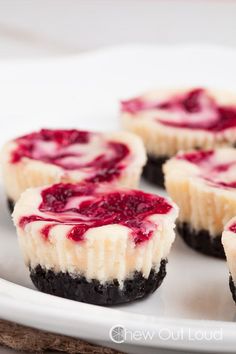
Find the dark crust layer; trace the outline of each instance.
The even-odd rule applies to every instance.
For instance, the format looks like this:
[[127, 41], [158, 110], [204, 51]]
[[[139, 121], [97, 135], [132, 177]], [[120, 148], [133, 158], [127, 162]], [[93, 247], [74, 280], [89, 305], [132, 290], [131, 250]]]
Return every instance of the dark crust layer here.
[[207, 230], [203, 230], [197, 231], [192, 228], [188, 223], [182, 223], [178, 222], [177, 225], [177, 229], [180, 236], [182, 237], [186, 244], [197, 251], [207, 255], [213, 256], [219, 258], [226, 259], [225, 254], [222, 243], [221, 242], [221, 235], [216, 236], [212, 237]]
[[7, 202], [8, 208], [11, 214], [12, 214], [13, 210], [14, 210], [14, 206], [15, 204], [13, 200], [9, 198], [7, 198]]
[[143, 170], [143, 177], [150, 182], [158, 186], [158, 187], [165, 188], [164, 183], [164, 175], [162, 169], [163, 164], [170, 158], [166, 156], [159, 157], [155, 157], [150, 155], [148, 155], [148, 159], [146, 164]]
[[135, 272], [132, 278], [124, 280], [123, 288], [120, 289], [118, 281], [114, 280], [104, 285], [97, 280], [88, 281], [85, 277], [72, 277], [68, 272], [64, 273], [63, 272], [55, 273], [51, 270], [46, 270], [39, 265], [35, 268], [30, 270], [30, 276], [35, 286], [41, 291], [49, 294], [58, 296], [69, 299], [93, 304], [109, 306], [110, 305], [115, 305], [140, 299], [154, 292], [161, 284], [166, 274], [166, 260], [162, 260], [159, 271], [157, 273], [153, 268], [148, 278], [144, 278], [141, 272]]
[[229, 285], [232, 295], [234, 301], [236, 304], [236, 290], [234, 282], [231, 275], [230, 274], [229, 281]]

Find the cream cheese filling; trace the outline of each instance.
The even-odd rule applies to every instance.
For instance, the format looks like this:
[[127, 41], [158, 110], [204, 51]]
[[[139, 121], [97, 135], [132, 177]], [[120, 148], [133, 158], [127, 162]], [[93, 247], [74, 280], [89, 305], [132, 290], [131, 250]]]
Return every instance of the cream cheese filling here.
[[[40, 161], [30, 159], [25, 157], [20, 161], [16, 163], [11, 163], [11, 156], [12, 152], [17, 146], [16, 142], [12, 141], [5, 144], [1, 154], [1, 158], [4, 184], [5, 186], [7, 197], [16, 202], [23, 191], [30, 187], [35, 187], [62, 182], [80, 182], [89, 177], [91, 172], [88, 172], [82, 169], [74, 170], [65, 170], [58, 166]], [[146, 153], [142, 142], [138, 137], [133, 134], [125, 132], [115, 132], [113, 133], [104, 133], [103, 136], [104, 141], [110, 141], [123, 143], [127, 145], [130, 151], [130, 152], [123, 162], [124, 166], [119, 176], [112, 181], [112, 183], [127, 187], [134, 188], [138, 186], [139, 181], [142, 169], [146, 162]], [[89, 151], [89, 145], [86, 159], [94, 158], [94, 154], [99, 152], [94, 151], [94, 146], [90, 147], [92, 151]]]
[[[231, 146], [235, 144], [236, 140], [236, 127], [224, 130], [217, 133], [204, 130], [191, 129], [187, 128], [178, 128], [165, 125], [158, 122], [158, 119], [164, 121], [169, 119], [171, 120], [175, 118], [172, 112], [172, 116], [165, 111], [158, 109], [150, 109], [133, 114], [126, 112], [121, 112], [121, 119], [122, 125], [125, 129], [138, 135], [143, 141], [148, 154], [155, 157], [171, 157], [181, 150], [185, 151], [196, 148], [207, 149], [223, 146]], [[139, 97], [150, 102], [162, 101], [170, 99], [173, 95], [191, 91], [191, 87], [187, 89], [173, 90], [166, 89], [153, 91]], [[236, 95], [223, 91], [211, 90], [207, 90], [219, 105], [236, 105]]]
[[40, 216], [45, 214], [38, 210], [41, 198], [39, 193], [39, 189], [30, 189], [23, 193], [16, 205], [13, 215], [14, 223], [17, 229], [19, 243], [26, 265], [33, 268], [40, 264], [43, 268], [50, 269], [56, 272], [68, 272], [73, 276], [84, 275], [88, 280], [96, 279], [103, 283], [117, 278], [121, 286], [123, 282], [127, 277], [131, 277], [135, 271], [141, 272], [147, 278], [153, 268], [158, 272], [161, 260], [167, 258], [175, 237], [174, 224], [178, 211], [177, 207], [172, 203], [173, 207], [169, 213], [164, 215], [160, 214], [150, 215], [149, 220], [155, 223], [157, 227], [150, 239], [139, 244], [135, 244], [131, 236], [131, 228], [118, 224], [106, 225], [89, 229], [85, 234], [84, 240], [80, 242], [76, 242], [66, 237], [72, 226], [60, 224], [51, 229], [47, 240], [41, 234], [42, 226], [47, 225], [47, 222], [37, 221], [28, 224], [23, 228], [19, 227], [19, 221], [22, 216], [35, 214]]
[[[204, 179], [204, 169], [208, 170], [209, 166], [202, 169], [196, 165], [187, 161], [176, 158], [172, 158], [164, 165], [165, 183], [167, 192], [180, 208], [179, 222], [187, 222], [195, 231], [207, 230], [212, 237], [221, 235], [225, 224], [235, 215], [236, 205], [236, 188], [226, 188], [212, 184]], [[236, 149], [225, 148], [216, 150], [216, 163], [222, 166], [229, 161], [236, 162]], [[236, 166], [232, 166], [228, 172], [219, 173], [215, 175], [208, 172], [205, 175], [210, 177], [214, 176], [214, 181], [222, 180], [229, 183], [236, 177]]]

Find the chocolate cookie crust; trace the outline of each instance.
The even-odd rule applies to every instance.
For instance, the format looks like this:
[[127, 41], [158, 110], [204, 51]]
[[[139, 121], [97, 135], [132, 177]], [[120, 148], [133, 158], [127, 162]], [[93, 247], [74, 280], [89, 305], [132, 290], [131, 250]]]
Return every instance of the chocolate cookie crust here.
[[8, 198], [7, 199], [7, 205], [10, 212], [12, 215], [13, 209], [14, 211], [14, 206], [15, 204], [12, 199]]
[[150, 182], [158, 186], [158, 187], [165, 188], [164, 183], [164, 175], [162, 169], [163, 164], [170, 158], [166, 156], [159, 157], [155, 157], [151, 155], [148, 155], [148, 159], [146, 164], [143, 169], [143, 177]]
[[177, 225], [177, 230], [180, 236], [182, 237], [186, 244], [197, 251], [202, 253], [208, 255], [219, 258], [225, 259], [225, 254], [222, 243], [221, 242], [221, 235], [216, 236], [212, 237], [207, 230], [203, 230], [197, 231], [192, 228], [188, 223], [182, 223], [178, 222]]
[[236, 288], [233, 280], [231, 275], [230, 274], [229, 281], [229, 285], [232, 295], [234, 301], [236, 304]]
[[47, 270], [38, 265], [34, 269], [30, 269], [30, 276], [34, 284], [40, 291], [65, 298], [88, 303], [107, 306], [130, 302], [144, 297], [154, 292], [161, 284], [166, 274], [166, 265], [167, 261], [163, 259], [161, 262], [160, 267], [158, 272], [152, 269], [148, 278], [144, 278], [142, 272], [135, 272], [132, 278], [125, 280], [122, 289], [120, 288], [117, 280], [115, 279], [111, 282], [102, 284], [97, 280], [88, 281], [85, 277], [72, 277], [68, 272], [64, 273], [63, 272], [55, 273], [51, 270]]

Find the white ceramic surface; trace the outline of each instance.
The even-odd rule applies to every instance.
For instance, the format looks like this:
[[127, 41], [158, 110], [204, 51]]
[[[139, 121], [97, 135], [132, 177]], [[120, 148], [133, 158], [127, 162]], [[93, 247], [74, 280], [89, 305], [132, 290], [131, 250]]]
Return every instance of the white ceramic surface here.
[[[133, 304], [112, 308], [104, 308], [70, 301], [42, 294], [34, 290], [20, 256], [15, 233], [5, 203], [3, 189], [1, 185], [0, 196], [1, 209], [0, 216], [0, 317], [28, 325], [93, 341], [109, 342], [109, 331], [113, 325], [122, 325], [129, 332], [126, 339], [126, 347], [119, 346], [120, 350], [124, 349], [134, 352], [134, 346], [146, 346], [145, 353], [154, 351], [156, 347], [204, 351], [225, 352], [235, 352], [236, 342], [235, 308], [228, 286], [228, 270], [225, 262], [200, 255], [185, 246], [180, 239], [176, 239], [169, 261], [166, 278], [161, 288], [147, 299]], [[0, 125], [0, 143], [13, 136], [41, 127], [77, 127], [98, 130], [111, 130], [119, 127], [118, 114], [118, 100], [158, 86], [205, 85], [236, 90], [236, 51], [218, 47], [195, 46], [185, 47], [181, 46], [171, 47], [135, 46], [116, 47], [75, 57], [49, 60], [0, 62]], [[142, 181], [141, 188], [156, 193], [162, 192], [156, 188]], [[148, 330], [153, 339], [144, 340]], [[214, 340], [209, 337], [219, 334], [223, 335]]]

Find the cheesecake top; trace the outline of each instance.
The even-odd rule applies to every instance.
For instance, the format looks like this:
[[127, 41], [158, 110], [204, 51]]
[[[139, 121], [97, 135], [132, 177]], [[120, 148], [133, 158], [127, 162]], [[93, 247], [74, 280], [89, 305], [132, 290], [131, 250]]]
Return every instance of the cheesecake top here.
[[234, 219], [234, 223], [233, 223], [229, 226], [228, 230], [234, 233], [236, 233], [236, 223]]
[[176, 207], [172, 202], [165, 198], [138, 190], [132, 190], [116, 188], [114, 189], [107, 185], [100, 185], [89, 183], [83, 183], [79, 184], [56, 184], [52, 186], [34, 189], [30, 189], [24, 192], [17, 204], [13, 216], [15, 222], [18, 227], [24, 229], [30, 224], [37, 222], [41, 223], [41, 234], [47, 241], [51, 229], [56, 226], [61, 225], [66, 225], [70, 227], [65, 236], [70, 239], [76, 242], [83, 241], [88, 230], [92, 228], [98, 228], [108, 225], [120, 225], [127, 228], [130, 236], [136, 245], [151, 239], [154, 232], [158, 227], [158, 218], [166, 216], [172, 213], [176, 213]]
[[[216, 188], [225, 189], [236, 189], [236, 149], [230, 148], [220, 148], [222, 149], [208, 150], [201, 150], [185, 153], [180, 153], [171, 161], [178, 161], [182, 162], [180, 167], [175, 166], [175, 168], [182, 169], [182, 172], [185, 173], [196, 176], [202, 180], [208, 185]], [[185, 162], [185, 168], [183, 164], [184, 164]]]
[[121, 110], [123, 113], [127, 113], [134, 118], [144, 118], [153, 120], [162, 125], [177, 128], [196, 130], [202, 130], [217, 134], [228, 129], [236, 128], [236, 97], [233, 97], [214, 92], [203, 88], [194, 88], [189, 90], [171, 91], [166, 90], [149, 93], [145, 95], [121, 102]]
[[223, 236], [225, 232], [231, 232], [232, 234], [236, 234], [236, 217], [234, 217], [228, 221], [224, 227], [224, 229]]
[[[14, 140], [10, 153], [10, 164], [18, 164], [23, 161], [30, 160], [38, 161], [56, 166], [61, 169], [66, 173], [80, 171], [86, 175], [85, 182], [99, 182], [110, 181], [119, 176], [124, 169], [138, 158], [135, 154], [135, 149], [132, 149], [132, 142], [137, 138], [133, 136], [129, 136], [122, 132], [116, 133], [98, 133], [78, 130], [74, 129], [68, 130], [58, 130], [42, 129], [42, 130], [26, 135], [20, 137]], [[140, 159], [145, 160], [141, 153]]]

